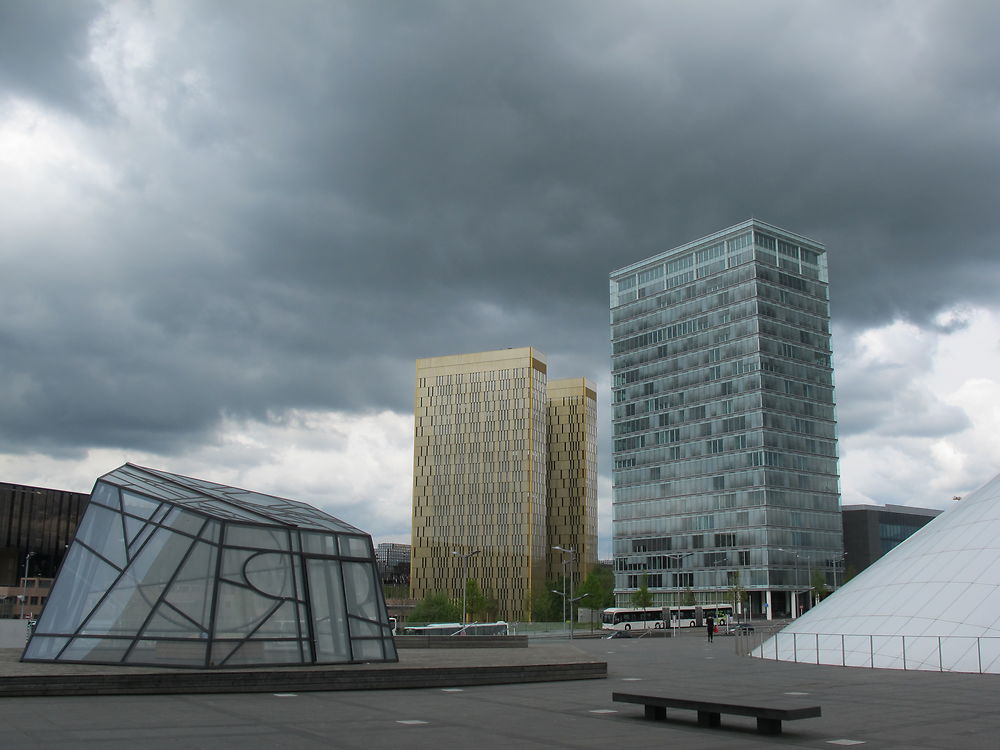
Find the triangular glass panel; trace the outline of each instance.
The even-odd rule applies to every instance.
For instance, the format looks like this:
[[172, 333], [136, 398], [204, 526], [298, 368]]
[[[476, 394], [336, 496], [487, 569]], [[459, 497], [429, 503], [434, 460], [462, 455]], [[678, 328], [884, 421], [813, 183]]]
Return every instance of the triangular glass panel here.
[[215, 565], [217, 557], [217, 548], [206, 543], [197, 542], [186, 562], [172, 583], [164, 599], [197, 623], [202, 623], [202, 629], [208, 630], [215, 580]]
[[129, 554], [133, 556], [140, 550], [145, 542], [157, 528], [157, 527], [151, 524], [146, 524], [139, 534], [132, 541], [129, 546]]
[[125, 512], [141, 517], [148, 520], [159, 507], [160, 502], [130, 492], [126, 490], [121, 491], [122, 501]]
[[90, 504], [87, 509], [77, 531], [77, 539], [91, 548], [100, 555], [118, 567], [123, 568], [127, 562], [123, 537], [122, 516], [101, 506]]
[[98, 604], [121, 573], [80, 545], [74, 544], [65, 558], [58, 577], [40, 617], [34, 632], [41, 634], [71, 634], [76, 632], [82, 622]]
[[137, 534], [142, 530], [145, 525], [142, 521], [125, 515], [125, 525], [127, 542], [130, 546]]
[[97, 504], [110, 508], [115, 511], [120, 511], [121, 507], [119, 492], [118, 488], [104, 482], [98, 482], [95, 487], [90, 498], [90, 505]]
[[224, 666], [229, 658], [242, 644], [242, 642], [215, 642], [212, 647], [210, 666]]
[[206, 627], [194, 623], [189, 619], [168, 605], [165, 601], [161, 601], [143, 631], [141, 637], [148, 638], [166, 637], [171, 638], [208, 638], [208, 632]]
[[134, 580], [131, 575], [126, 574], [115, 585], [101, 604], [88, 619], [79, 632], [90, 635], [138, 635], [143, 624], [158, 601], [164, 588], [162, 584], [141, 585]]

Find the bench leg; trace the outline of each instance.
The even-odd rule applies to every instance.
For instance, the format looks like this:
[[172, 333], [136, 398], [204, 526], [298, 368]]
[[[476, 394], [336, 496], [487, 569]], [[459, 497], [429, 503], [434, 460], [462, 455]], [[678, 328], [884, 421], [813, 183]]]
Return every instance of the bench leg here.
[[666, 720], [666, 711], [665, 707], [646, 705], [644, 707], [646, 719], [662, 720]]
[[721, 723], [720, 714], [718, 713], [702, 711], [698, 711], [697, 713], [699, 725], [705, 727], [719, 727]]
[[782, 728], [780, 719], [757, 718], [757, 731], [762, 734], [775, 735], [781, 734]]

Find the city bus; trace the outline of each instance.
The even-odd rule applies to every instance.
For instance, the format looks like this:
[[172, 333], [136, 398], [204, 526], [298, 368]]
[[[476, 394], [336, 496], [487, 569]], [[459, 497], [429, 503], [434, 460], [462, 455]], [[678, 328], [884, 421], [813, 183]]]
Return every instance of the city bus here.
[[729, 604], [717, 604], [688, 606], [684, 605], [669, 607], [670, 620], [666, 627], [694, 627], [703, 625], [710, 615], [718, 626], [726, 624], [732, 619], [733, 606]]
[[647, 630], [668, 627], [693, 627], [703, 625], [707, 617], [711, 616], [720, 625], [727, 623], [732, 617], [732, 604], [711, 604], [694, 606], [674, 606], [666, 608], [607, 608], [602, 614], [602, 629], [616, 631]]

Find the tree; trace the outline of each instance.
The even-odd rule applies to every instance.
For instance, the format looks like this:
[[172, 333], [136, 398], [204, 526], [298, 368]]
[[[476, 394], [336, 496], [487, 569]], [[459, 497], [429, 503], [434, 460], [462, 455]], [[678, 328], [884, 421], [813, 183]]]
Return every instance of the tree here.
[[408, 622], [413, 623], [454, 622], [460, 621], [461, 613], [458, 606], [454, 604], [444, 592], [431, 592], [417, 605], [408, 617]]
[[830, 589], [826, 582], [826, 576], [823, 570], [817, 569], [812, 572], [812, 579], [811, 581], [812, 593], [817, 602], [829, 594]]
[[536, 592], [531, 599], [531, 609], [532, 619], [537, 622], [562, 622], [562, 597], [558, 594], [553, 592], [561, 589], [562, 579], [546, 581], [544, 591]]
[[632, 594], [631, 599], [634, 606], [645, 609], [652, 605], [653, 601], [653, 595], [649, 592], [648, 585], [648, 578], [647, 574], [643, 573], [640, 580], [638, 589]]
[[474, 621], [491, 621], [496, 619], [496, 613], [498, 609], [498, 603], [496, 599], [489, 598], [481, 589], [476, 579], [469, 579], [466, 584], [466, 605], [469, 618]]
[[741, 606], [744, 602], [747, 596], [746, 589], [740, 585], [738, 574], [730, 579], [730, 599], [733, 605], [733, 616], [744, 620], [746, 613], [740, 613]]
[[681, 606], [696, 606], [696, 600], [695, 595], [692, 589], [689, 587], [684, 590], [681, 600]]
[[613, 607], [615, 603], [614, 590], [614, 579], [612, 571], [608, 568], [603, 566], [595, 566], [581, 584], [576, 592], [576, 596], [588, 595], [577, 604], [593, 609], [602, 610], [609, 607]]

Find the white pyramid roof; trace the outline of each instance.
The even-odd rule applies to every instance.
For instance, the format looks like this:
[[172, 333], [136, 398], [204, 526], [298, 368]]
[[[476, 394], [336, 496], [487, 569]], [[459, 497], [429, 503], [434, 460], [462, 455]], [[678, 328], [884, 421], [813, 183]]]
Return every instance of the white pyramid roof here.
[[1000, 672], [1000, 475], [950, 508], [822, 602], [753, 651], [753, 655], [771, 659], [852, 666], [982, 672]]

